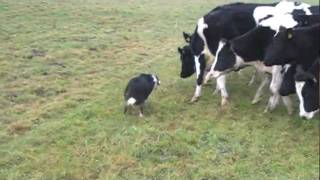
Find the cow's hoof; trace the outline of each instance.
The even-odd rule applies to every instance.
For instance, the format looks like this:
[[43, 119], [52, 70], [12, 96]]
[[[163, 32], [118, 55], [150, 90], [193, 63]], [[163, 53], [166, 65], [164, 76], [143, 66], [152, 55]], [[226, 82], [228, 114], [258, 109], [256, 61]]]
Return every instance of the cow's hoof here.
[[225, 105], [229, 104], [228, 98], [222, 98], [221, 102], [221, 106], [227, 106]]
[[199, 97], [195, 96], [194, 95], [190, 101], [190, 103], [193, 103], [197, 101]]
[[204, 84], [208, 84], [208, 83], [210, 80], [211, 79], [206, 77], [204, 80]]
[[253, 99], [251, 103], [252, 105], [256, 104], [260, 101], [259, 97], [258, 99]]
[[293, 110], [288, 110], [288, 114], [289, 116], [293, 115]]
[[219, 92], [220, 91], [216, 88], [212, 94], [215, 95], [217, 95]]

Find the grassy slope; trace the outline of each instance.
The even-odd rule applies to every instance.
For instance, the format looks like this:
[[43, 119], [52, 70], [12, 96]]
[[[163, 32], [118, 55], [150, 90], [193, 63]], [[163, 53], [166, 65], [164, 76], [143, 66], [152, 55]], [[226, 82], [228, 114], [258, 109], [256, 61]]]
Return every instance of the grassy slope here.
[[[279, 107], [273, 114], [262, 114], [267, 99], [268, 91], [260, 104], [253, 106], [249, 104], [256, 88], [246, 86], [251, 71], [247, 71], [241, 76], [234, 74], [229, 77], [228, 87], [231, 97], [231, 103], [228, 108], [220, 109], [219, 104], [220, 97], [212, 95], [212, 89], [209, 85], [205, 87], [200, 101], [193, 105], [188, 104], [194, 89], [194, 77], [184, 80], [178, 77], [180, 65], [176, 48], [183, 44], [181, 31], [193, 31], [196, 20], [206, 12], [225, 1], [195, 1], [176, 0], [172, 2], [137, 0], [112, 0], [106, 1], [92, 0], [48, 1], [32, 0], [0, 0], [0, 179], [178, 179], [319, 179], [319, 120], [306, 121], [300, 120], [296, 114], [291, 117], [287, 116], [283, 107]], [[128, 79], [139, 72], [157, 72], [163, 84], [152, 96], [146, 108], [146, 118], [140, 119], [134, 115], [125, 117], [122, 113], [122, 93]], [[33, 50], [44, 51], [45, 56], [38, 55], [31, 58]]]

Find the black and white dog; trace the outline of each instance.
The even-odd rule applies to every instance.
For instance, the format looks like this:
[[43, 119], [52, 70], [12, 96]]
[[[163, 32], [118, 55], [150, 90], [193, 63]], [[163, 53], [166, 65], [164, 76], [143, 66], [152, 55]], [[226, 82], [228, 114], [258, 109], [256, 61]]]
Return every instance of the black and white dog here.
[[129, 106], [133, 106], [135, 105], [139, 106], [139, 116], [143, 118], [143, 106], [148, 97], [155, 88], [160, 85], [160, 81], [158, 77], [156, 75], [152, 74], [141, 74], [138, 76], [133, 78], [129, 81], [124, 93], [125, 104], [124, 113], [126, 113], [128, 109]]

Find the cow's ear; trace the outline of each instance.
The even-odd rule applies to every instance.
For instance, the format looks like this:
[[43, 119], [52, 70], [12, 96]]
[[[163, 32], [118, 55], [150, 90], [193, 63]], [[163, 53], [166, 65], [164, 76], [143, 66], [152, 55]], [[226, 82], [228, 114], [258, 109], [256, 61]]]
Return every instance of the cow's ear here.
[[222, 42], [226, 45], [225, 46], [229, 47], [230, 45], [230, 44], [229, 40], [228, 40], [224, 38], [222, 38], [221, 41]]
[[229, 43], [229, 41], [227, 39], [223, 38], [222, 37], [220, 41], [225, 44], [228, 45]]
[[183, 36], [186, 42], [189, 43], [191, 42], [191, 35], [189, 33], [183, 32]]
[[180, 54], [184, 53], [183, 52], [183, 49], [179, 47], [177, 48], [179, 49], [177, 49]]
[[286, 29], [284, 26], [280, 26], [279, 28], [279, 32], [283, 32], [287, 31], [287, 27]]
[[290, 28], [288, 29], [287, 30], [287, 37], [289, 40], [293, 38], [293, 30], [294, 29]]

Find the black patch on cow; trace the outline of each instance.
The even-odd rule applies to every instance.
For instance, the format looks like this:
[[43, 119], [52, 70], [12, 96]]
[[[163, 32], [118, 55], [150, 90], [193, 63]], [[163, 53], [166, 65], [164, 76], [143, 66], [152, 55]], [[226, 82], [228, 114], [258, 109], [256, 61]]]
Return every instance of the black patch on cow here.
[[304, 10], [300, 9], [294, 9], [292, 12], [292, 14], [297, 15], [306, 15], [306, 12]]
[[296, 65], [291, 65], [286, 72], [284, 72], [283, 80], [281, 86], [279, 90], [279, 94], [282, 96], [287, 96], [296, 92], [295, 87], [295, 81], [294, 76], [296, 72]]
[[230, 46], [229, 42], [226, 42], [226, 43], [221, 49], [218, 54], [218, 59], [215, 65], [214, 70], [217, 71], [224, 71], [228, 69], [232, 69], [234, 66], [236, 62], [236, 56], [232, 50]]
[[262, 60], [264, 57], [265, 50], [272, 40], [275, 33], [276, 32], [272, 30], [268, 27], [265, 27], [259, 26], [242, 35], [238, 37], [231, 41], [232, 47], [235, 53], [241, 57], [247, 62], [251, 61]]
[[305, 84], [302, 89], [302, 94], [301, 92], [304, 102], [303, 106], [304, 106], [306, 112], [310, 112], [314, 111], [319, 108], [319, 88], [318, 83], [316, 83], [313, 81], [306, 81]]

